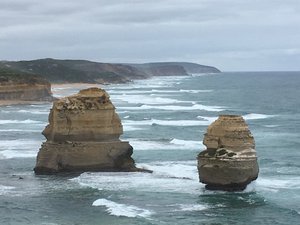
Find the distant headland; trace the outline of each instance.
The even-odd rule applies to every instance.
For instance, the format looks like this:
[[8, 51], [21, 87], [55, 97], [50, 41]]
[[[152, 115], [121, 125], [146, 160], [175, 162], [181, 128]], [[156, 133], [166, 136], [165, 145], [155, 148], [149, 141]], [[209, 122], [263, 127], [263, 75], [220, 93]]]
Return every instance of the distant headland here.
[[195, 74], [210, 73], [216, 73], [221, 72], [217, 68], [188, 62], [159, 62], [139, 64], [105, 63], [82, 60], [62, 60], [47, 58], [28, 61], [0, 61], [0, 104], [13, 104], [26, 103], [30, 101], [50, 101], [53, 99], [51, 95], [51, 84], [87, 83], [104, 84], [126, 83], [140, 79], [146, 79], [157, 76], [186, 76]]
[[221, 71], [216, 68], [211, 66], [207, 66], [194, 63], [182, 62], [159, 62], [139, 64], [105, 63], [82, 60], [62, 60], [48, 58], [44, 59], [40, 59], [28, 61], [0, 61], [0, 68], [8, 69], [24, 73], [38, 75], [46, 79], [51, 83], [99, 83], [103, 84], [120, 83], [124, 83], [139, 79], [146, 79], [155, 76], [171, 76], [186, 75], [206, 73], [217, 73]]

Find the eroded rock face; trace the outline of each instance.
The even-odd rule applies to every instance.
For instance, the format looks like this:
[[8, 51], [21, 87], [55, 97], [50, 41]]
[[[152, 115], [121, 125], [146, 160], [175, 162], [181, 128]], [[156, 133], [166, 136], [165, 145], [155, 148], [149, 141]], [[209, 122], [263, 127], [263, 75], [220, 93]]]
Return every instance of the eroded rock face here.
[[104, 90], [96, 88], [88, 88], [90, 89], [81, 90], [78, 94], [55, 101], [49, 115], [49, 123], [44, 130], [43, 133], [47, 140], [42, 146], [38, 154], [37, 159], [36, 166], [34, 170], [36, 174], [45, 174], [69, 171], [136, 171], [134, 161], [131, 157], [133, 149], [129, 143], [120, 141], [119, 138], [123, 131], [122, 125], [119, 116], [116, 114], [114, 105], [110, 101], [109, 96]]
[[241, 116], [229, 115], [222, 115], [214, 122], [209, 126], [205, 135], [203, 142], [207, 149], [201, 152], [198, 156], [198, 167], [200, 182], [205, 183], [207, 189], [233, 191], [245, 189], [248, 184], [257, 178], [259, 169], [258, 168], [257, 158], [255, 148], [255, 141], [245, 121]]

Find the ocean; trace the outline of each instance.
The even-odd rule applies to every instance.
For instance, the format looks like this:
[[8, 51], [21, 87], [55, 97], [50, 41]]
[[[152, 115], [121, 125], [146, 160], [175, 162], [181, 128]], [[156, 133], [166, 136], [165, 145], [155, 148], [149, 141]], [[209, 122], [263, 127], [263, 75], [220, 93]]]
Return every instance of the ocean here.
[[[0, 106], [0, 225], [113, 225], [117, 224], [128, 225], [148, 224], [159, 225], [195, 224], [200, 225], [252, 224], [259, 225], [300, 224], [300, 72], [228, 72], [226, 73], [189, 76], [159, 77], [147, 80], [139, 80], [129, 84], [110, 85], [104, 87], [109, 93], [123, 124], [124, 132], [120, 139], [128, 140], [134, 149], [133, 157], [139, 167], [153, 170], [153, 174], [145, 173], [110, 173], [90, 172], [74, 175], [35, 176], [33, 170], [37, 153], [41, 144], [45, 139], [41, 133], [46, 125], [51, 104]], [[260, 171], [258, 179], [249, 185], [245, 191], [232, 193], [206, 190], [203, 184], [199, 183], [197, 169], [196, 155], [206, 147], [201, 142], [208, 126], [221, 114], [238, 114], [245, 118], [255, 139]], [[60, 97], [76, 93], [80, 87], [63, 85], [52, 88], [55, 96]]]

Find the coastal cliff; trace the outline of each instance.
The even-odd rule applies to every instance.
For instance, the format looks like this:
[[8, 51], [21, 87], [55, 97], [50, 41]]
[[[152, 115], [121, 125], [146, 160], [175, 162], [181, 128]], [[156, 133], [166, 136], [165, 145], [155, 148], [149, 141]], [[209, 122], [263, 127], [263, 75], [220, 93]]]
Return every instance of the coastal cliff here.
[[198, 167], [200, 182], [205, 183], [207, 189], [218, 190], [233, 191], [244, 190], [249, 183], [257, 178], [259, 170], [256, 155], [254, 139], [245, 121], [241, 116], [231, 115], [222, 115], [208, 127], [207, 132], [204, 137], [203, 144], [208, 148], [198, 154]]
[[49, 123], [44, 130], [43, 133], [47, 140], [42, 146], [38, 154], [37, 159], [36, 166], [34, 170], [36, 174], [48, 174], [61, 172], [88, 171], [138, 171], [132, 158], [133, 148], [128, 142], [120, 141], [119, 137], [123, 132], [123, 128], [119, 116], [116, 114], [114, 106], [110, 100], [108, 95], [103, 89], [93, 88], [82, 90], [77, 94], [54, 101], [49, 117]]
[[0, 71], [0, 102], [11, 101], [50, 101], [53, 99], [51, 91], [51, 84], [45, 79], [39, 76], [30, 74], [22, 73], [20, 72], [2, 68]]
[[220, 72], [217, 68], [209, 66], [200, 65], [195, 63], [177, 62], [167, 62], [151, 63], [139, 64], [105, 63], [95, 62], [84, 60], [61, 60], [46, 58], [48, 59], [42, 59], [27, 61], [0, 61], [0, 68], [10, 68], [22, 72], [37, 74], [39, 74], [52, 83], [99, 83], [103, 84], [120, 83], [126, 83], [138, 79], [146, 79], [155, 76], [184, 76], [201, 73], [216, 73]]

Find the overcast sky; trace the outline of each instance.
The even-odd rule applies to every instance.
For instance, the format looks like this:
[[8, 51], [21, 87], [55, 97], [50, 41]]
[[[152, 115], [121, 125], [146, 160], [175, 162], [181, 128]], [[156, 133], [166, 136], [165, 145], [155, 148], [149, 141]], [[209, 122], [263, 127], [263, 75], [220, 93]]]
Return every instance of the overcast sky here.
[[22, 60], [43, 58], [74, 59], [85, 59], [104, 62], [136, 62], [171, 61], [186, 61], [215, 66], [224, 71], [295, 70], [300, 70], [300, 0], [83, 0], [0, 0], [0, 60]]

